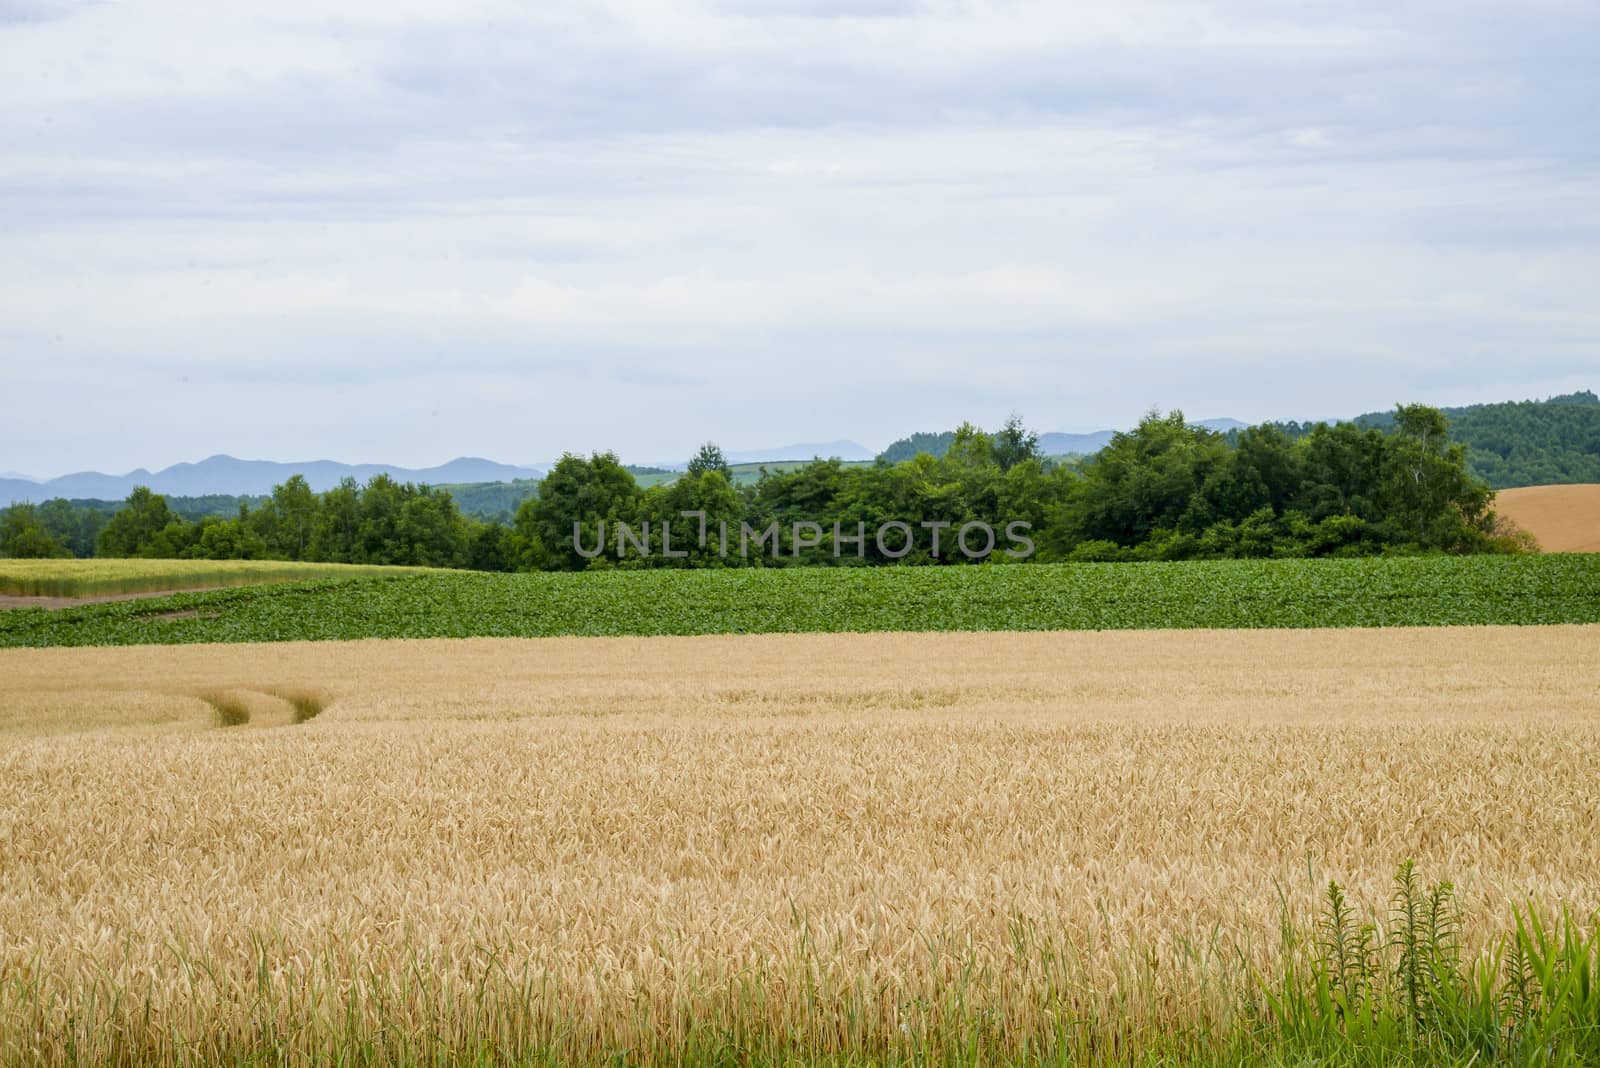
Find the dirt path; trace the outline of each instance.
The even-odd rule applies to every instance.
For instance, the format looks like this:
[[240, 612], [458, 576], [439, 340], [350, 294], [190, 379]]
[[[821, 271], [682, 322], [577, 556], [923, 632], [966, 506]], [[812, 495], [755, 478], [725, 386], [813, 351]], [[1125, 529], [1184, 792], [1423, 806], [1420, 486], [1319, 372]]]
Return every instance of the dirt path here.
[[58, 609], [102, 603], [160, 597], [183, 592], [202, 592], [226, 588], [219, 586], [202, 586], [168, 590], [97, 595], [81, 597], [28, 596], [0, 594], [0, 610], [23, 608], [35, 608]]

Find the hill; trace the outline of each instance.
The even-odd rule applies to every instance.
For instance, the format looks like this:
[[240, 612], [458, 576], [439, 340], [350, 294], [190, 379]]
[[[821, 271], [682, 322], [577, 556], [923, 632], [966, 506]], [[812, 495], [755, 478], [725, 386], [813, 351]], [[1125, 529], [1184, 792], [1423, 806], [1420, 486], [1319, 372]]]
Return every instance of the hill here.
[[525, 478], [507, 482], [497, 481], [473, 483], [442, 484], [437, 487], [449, 493], [462, 513], [481, 520], [496, 520], [509, 523], [522, 502], [538, 494], [539, 478]]
[[1600, 484], [1574, 485], [1551, 485], [1508, 489], [1500, 492], [1496, 500], [1496, 510], [1535, 537], [1545, 552], [1600, 553]]
[[330, 489], [347, 476], [363, 483], [381, 473], [400, 481], [435, 485], [498, 482], [542, 477], [541, 468], [511, 465], [465, 456], [435, 467], [415, 469], [385, 464], [346, 464], [333, 461], [283, 462], [239, 459], [222, 454], [194, 463], [180, 463], [154, 472], [141, 468], [117, 476], [96, 472], [80, 472], [38, 482], [30, 479], [0, 479], [0, 506], [19, 501], [41, 502], [52, 498], [117, 500], [125, 497], [140, 484], [166, 496], [197, 497], [212, 495], [263, 496], [295, 474], [301, 474], [315, 491]]
[[[1051, 432], [1039, 434], [1039, 452], [1045, 456], [1088, 455], [1099, 451], [1109, 444], [1116, 430], [1107, 429], [1083, 433]], [[939, 432], [919, 432], [895, 441], [879, 455], [888, 462], [895, 463], [910, 459], [919, 453], [926, 453], [938, 457], [943, 456], [953, 440], [954, 431]], [[1248, 424], [1230, 418], [1201, 420], [1193, 425], [1224, 433], [1243, 428]]]
[[[1505, 402], [1442, 409], [1450, 421], [1450, 438], [1467, 446], [1469, 469], [1496, 489], [1568, 483], [1600, 483], [1600, 396], [1589, 390], [1536, 401]], [[1393, 423], [1392, 412], [1373, 412], [1356, 418], [1358, 424], [1387, 430]]]
[[[1600, 483], [1600, 397], [1590, 390], [1545, 399], [1479, 404], [1441, 409], [1450, 421], [1450, 438], [1466, 446], [1470, 472], [1497, 490], [1514, 487], [1578, 483]], [[1108, 445], [1114, 430], [1075, 434], [1053, 432], [1040, 434], [1040, 452], [1045, 456], [1091, 455]], [[881, 456], [891, 462], [903, 461], [923, 451], [941, 457], [948, 448], [954, 432], [918, 433], [892, 443]], [[1388, 430], [1394, 423], [1393, 411], [1365, 413], [1350, 420], [1360, 426]], [[1234, 419], [1211, 419], [1192, 424], [1231, 434], [1247, 425]], [[1314, 423], [1272, 423], [1295, 438], [1309, 432]]]

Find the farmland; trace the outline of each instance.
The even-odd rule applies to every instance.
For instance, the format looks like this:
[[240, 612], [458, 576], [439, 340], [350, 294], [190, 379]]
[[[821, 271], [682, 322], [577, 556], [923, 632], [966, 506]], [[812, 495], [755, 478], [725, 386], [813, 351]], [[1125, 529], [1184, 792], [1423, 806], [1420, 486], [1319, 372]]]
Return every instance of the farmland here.
[[[1414, 857], [1423, 879], [1455, 879], [1466, 959], [1514, 927], [1514, 904], [1585, 917], [1599, 905], [1599, 627], [1392, 630], [875, 635], [380, 642], [0, 651], [0, 1062], [141, 1064], [660, 1063], [1126, 1061], [1302, 1063], [1367, 1047], [1372, 1063], [1464, 1063], [1462, 1045], [1410, 1049], [1405, 1030], [1348, 1040], [1339, 1028], [1302, 1034], [1273, 1008], [1311, 961], [1326, 880], [1339, 879], [1358, 915], [1385, 922], [1395, 865]], [[318, 712], [298, 719], [272, 711], [293, 699]], [[252, 714], [222, 727], [224, 697]]]
[[[1599, 817], [1600, 555], [1549, 555], [949, 567], [794, 567], [505, 574], [275, 565], [237, 565], [260, 584], [0, 616], [0, 947], [0, 1065], [557, 1065], [1000, 1064], [1562, 1063], [1600, 1056], [1600, 992], [1573, 979], [1600, 969]], [[183, 561], [5, 561], [0, 575], [37, 567], [39, 581], [189, 583], [198, 569]], [[1332, 945], [1372, 943], [1330, 979]], [[1426, 1002], [1412, 1004], [1419, 959], [1429, 960]]]
[[0, 596], [78, 598], [237, 586], [315, 579], [367, 577], [393, 574], [420, 573], [423, 569], [280, 561], [137, 559], [30, 559], [26, 560], [0, 559]]
[[54, 611], [24, 610], [0, 613], [0, 646], [77, 645], [450, 637], [517, 637], [799, 632], [1316, 627], [1600, 623], [1600, 555], [1498, 556], [914, 568], [793, 568], [498, 575], [455, 572], [240, 588]]
[[[814, 461], [808, 460], [775, 460], [769, 461], [736, 463], [728, 465], [728, 478], [731, 484], [742, 487], [755, 485], [766, 474], [789, 474], [803, 469]], [[648, 473], [635, 473], [634, 478], [641, 488], [669, 485], [683, 476], [681, 471], [652, 471]], [[871, 468], [874, 464], [873, 460], [859, 461], [839, 461], [842, 468]]]
[[1497, 507], [1504, 516], [1535, 537], [1545, 552], [1600, 553], [1600, 484], [1576, 484], [1528, 487], [1501, 491], [1497, 497]]

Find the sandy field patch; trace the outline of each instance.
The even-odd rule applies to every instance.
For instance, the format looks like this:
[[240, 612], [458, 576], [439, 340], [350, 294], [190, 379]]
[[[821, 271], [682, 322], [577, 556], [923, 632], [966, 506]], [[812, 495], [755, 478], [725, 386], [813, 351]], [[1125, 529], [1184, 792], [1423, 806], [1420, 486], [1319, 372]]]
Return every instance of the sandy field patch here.
[[1600, 552], [1600, 484], [1578, 484], [1530, 487], [1502, 490], [1496, 496], [1496, 510], [1533, 535], [1545, 552]]

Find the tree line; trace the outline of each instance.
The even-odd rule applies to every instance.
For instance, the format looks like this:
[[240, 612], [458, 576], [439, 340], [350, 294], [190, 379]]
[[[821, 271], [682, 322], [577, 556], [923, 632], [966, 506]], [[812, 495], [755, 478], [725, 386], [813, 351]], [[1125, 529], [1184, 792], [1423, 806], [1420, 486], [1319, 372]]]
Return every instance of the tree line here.
[[[1565, 483], [1600, 483], [1600, 397], [1591, 391], [1580, 391], [1543, 400], [1486, 404], [1444, 410], [1451, 423], [1451, 438], [1465, 446], [1468, 470], [1494, 488]], [[1356, 419], [1358, 425], [1387, 429], [1394, 425], [1391, 413], [1373, 413]]]
[[[823, 459], [737, 487], [719, 448], [708, 443], [675, 481], [643, 489], [613, 453], [562, 457], [508, 523], [465, 516], [447, 490], [377, 476], [362, 486], [349, 479], [320, 494], [297, 475], [233, 516], [183, 517], [149, 489], [139, 488], [111, 516], [64, 501], [16, 505], [0, 513], [0, 554], [276, 559], [504, 570], [574, 570], [613, 567], [693, 567], [961, 563], [969, 558], [954, 548], [954, 533], [971, 524], [1025, 527], [1033, 561], [1102, 561], [1520, 551], [1527, 539], [1501, 528], [1492, 510], [1493, 491], [1468, 470], [1465, 446], [1451, 440], [1444, 413], [1423, 405], [1404, 405], [1385, 429], [1346, 423], [1287, 428], [1268, 424], [1225, 435], [1186, 423], [1181, 412], [1153, 413], [1092, 457], [1062, 461], [1039, 456], [1038, 437], [1014, 417], [993, 434], [968, 424], [953, 432], [942, 453], [855, 467]], [[947, 531], [941, 546], [924, 537], [888, 546], [866, 533], [896, 524]], [[672, 555], [615, 552], [617, 539], [660, 538], [670, 530]], [[728, 554], [728, 532], [762, 534], [754, 554]]]

